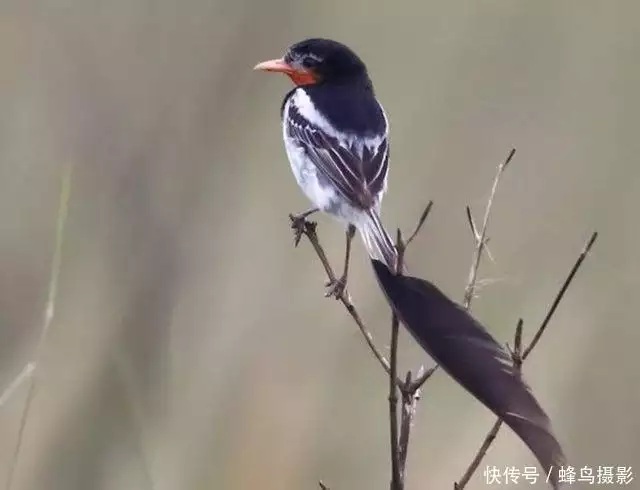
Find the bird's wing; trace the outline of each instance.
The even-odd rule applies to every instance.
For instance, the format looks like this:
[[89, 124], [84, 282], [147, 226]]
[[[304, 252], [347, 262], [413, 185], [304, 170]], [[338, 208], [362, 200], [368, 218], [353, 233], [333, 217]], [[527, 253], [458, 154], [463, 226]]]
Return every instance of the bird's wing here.
[[550, 421], [529, 388], [513, 365], [510, 355], [470, 314], [448, 298], [434, 285], [417, 277], [393, 275], [382, 262], [372, 260], [378, 280], [393, 309], [412, 335], [421, 345], [455, 380], [512, 428], [534, 454], [555, 488], [559, 486], [558, 469], [567, 462], [559, 442], [553, 434]]
[[371, 208], [377, 195], [384, 190], [388, 168], [388, 141], [386, 134], [375, 137], [364, 137], [359, 139], [351, 135], [342, 137], [338, 134], [330, 134], [303, 116], [294, 104], [288, 104], [288, 109], [282, 114], [286, 137], [297, 146], [303, 148], [307, 156], [320, 172], [352, 206], [367, 209]]

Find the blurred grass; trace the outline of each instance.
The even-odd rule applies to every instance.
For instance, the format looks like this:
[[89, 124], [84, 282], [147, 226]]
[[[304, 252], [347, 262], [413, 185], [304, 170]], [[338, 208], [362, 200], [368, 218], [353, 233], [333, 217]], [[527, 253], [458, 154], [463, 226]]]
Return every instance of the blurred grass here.
[[[44, 311], [39, 341], [34, 356], [22, 373], [28, 373], [28, 376], [20, 375], [18, 379], [24, 379], [27, 385], [27, 393], [17, 434], [14, 452], [10, 460], [6, 486], [8, 490], [12, 488], [13, 478], [18, 462], [24, 434], [33, 400], [37, 389], [37, 370], [40, 359], [55, 312], [55, 303], [57, 295], [58, 283], [62, 260], [62, 248], [71, 190], [72, 166], [68, 165], [63, 174], [56, 224], [56, 237], [48, 289], [48, 296]], [[13, 382], [12, 387], [17, 388]]]
[[[386, 488], [388, 480], [385, 380], [344, 311], [322, 298], [322, 272], [309, 249], [292, 250], [287, 215], [307, 206], [290, 175], [280, 139], [278, 106], [289, 85], [285, 79], [258, 76], [250, 70], [257, 61], [280, 54], [289, 43], [313, 34], [345, 40], [364, 56], [392, 124], [392, 168], [383, 221], [409, 230], [429, 198], [436, 203], [427, 226], [408, 258], [414, 269], [460, 300], [472, 247], [463, 207], [484, 204], [495, 166], [512, 145], [519, 151], [502, 184], [492, 218], [490, 247], [497, 263], [486, 262], [481, 277], [502, 279], [482, 289], [473, 311], [501, 340], [508, 340], [519, 315], [530, 325], [538, 324], [588, 232], [600, 230], [599, 243], [525, 370], [575, 465], [640, 465], [636, 347], [639, 339], [634, 301], [640, 291], [636, 208], [640, 205], [639, 139], [638, 2], [629, 1], [504, 2], [498, 0], [369, 4], [364, 2], [151, 1], [4, 0], [0, 6], [0, 319], [0, 387], [7, 387], [38, 346], [42, 306], [47, 300], [62, 162], [76, 162], [54, 320], [39, 359], [38, 383], [22, 445], [14, 489], [148, 488], [150, 475], [156, 488], [303, 488], [321, 478], [332, 488]], [[425, 391], [414, 429], [408, 466], [409, 487], [446, 488], [462, 472], [492, 421], [492, 416], [440, 374]], [[355, 249], [351, 291], [376, 338], [387, 338], [388, 314], [359, 246]], [[26, 393], [20, 390], [0, 412], [0, 478], [6, 481]], [[523, 445], [506, 430], [487, 457], [487, 464], [524, 466], [533, 462]], [[323, 243], [333, 259], [342, 254], [343, 231], [328, 219], [320, 220]], [[402, 369], [429, 362], [420, 350], [402, 335]]]

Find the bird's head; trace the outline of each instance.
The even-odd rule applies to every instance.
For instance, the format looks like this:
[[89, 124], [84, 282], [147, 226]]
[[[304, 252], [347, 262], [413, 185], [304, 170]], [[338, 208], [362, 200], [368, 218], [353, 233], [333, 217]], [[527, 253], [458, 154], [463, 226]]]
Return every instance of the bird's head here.
[[333, 82], [340, 83], [362, 80], [368, 82], [367, 69], [363, 62], [350, 48], [338, 42], [320, 38], [312, 38], [297, 43], [289, 47], [282, 58], [274, 59], [260, 63], [253, 68], [258, 70], [283, 73], [289, 76], [296, 86]]

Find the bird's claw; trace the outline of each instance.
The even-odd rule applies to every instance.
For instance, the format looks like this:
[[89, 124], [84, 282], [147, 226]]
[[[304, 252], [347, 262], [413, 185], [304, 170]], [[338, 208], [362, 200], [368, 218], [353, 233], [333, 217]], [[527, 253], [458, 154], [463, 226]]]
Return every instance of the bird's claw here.
[[305, 215], [296, 215], [290, 214], [289, 217], [291, 221], [291, 227], [294, 233], [294, 246], [297, 247], [301, 239], [302, 235], [310, 231], [311, 227], [312, 227], [316, 224], [307, 220]]
[[339, 278], [328, 281], [325, 285], [327, 288], [325, 295], [325, 297], [334, 297], [335, 299], [339, 299], [343, 297], [346, 291], [347, 279], [344, 275]]

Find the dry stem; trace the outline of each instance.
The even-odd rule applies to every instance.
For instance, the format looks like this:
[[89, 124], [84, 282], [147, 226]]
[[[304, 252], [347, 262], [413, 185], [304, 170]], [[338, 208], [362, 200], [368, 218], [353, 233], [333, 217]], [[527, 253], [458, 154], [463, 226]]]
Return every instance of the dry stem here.
[[0, 396], [0, 408], [7, 402], [22, 384], [24, 382], [32, 375], [35, 369], [35, 364], [30, 361], [23, 369], [20, 373], [9, 385], [2, 393]]
[[[390, 441], [392, 468], [391, 490], [402, 490], [404, 486], [404, 470], [406, 462], [409, 434], [413, 417], [420, 394], [419, 387], [414, 388], [411, 382], [411, 372], [407, 373], [406, 380], [400, 379], [397, 374], [397, 350], [399, 331], [399, 321], [396, 315], [392, 312], [390, 357], [389, 361], [385, 358], [377, 347], [370, 332], [365, 325], [360, 316], [347, 291], [343, 290], [337, 297], [356, 323], [369, 348], [389, 377], [389, 387]], [[305, 220], [300, 224], [295, 216], [290, 214], [290, 219], [297, 228], [299, 233], [307, 237], [323, 266], [330, 281], [334, 281], [336, 276], [317, 235], [317, 223]], [[422, 228], [433, 206], [434, 202], [430, 201], [423, 211], [413, 231], [408, 240], [404, 241], [399, 229], [396, 244], [398, 255], [396, 272], [402, 271], [404, 266], [404, 257], [407, 247], [416, 237]], [[401, 426], [399, 431], [397, 409], [398, 398], [397, 393], [398, 388], [402, 396], [403, 405]], [[425, 379], [433, 373], [434, 369], [427, 371]], [[324, 483], [319, 482], [320, 488], [327, 488]], [[300, 238], [297, 234], [296, 239], [296, 246]]]
[[[391, 371], [389, 362], [376, 346], [372, 335], [365, 325], [350, 297], [346, 288], [337, 298], [343, 305], [357, 325], [369, 348], [384, 370], [389, 375]], [[320, 243], [317, 233], [317, 223], [305, 220], [302, 226], [301, 232], [309, 240], [322, 264], [330, 281], [335, 281], [336, 277], [334, 270], [328, 260], [324, 249]], [[402, 380], [396, 377], [396, 381], [400, 387]], [[289, 216], [292, 222], [297, 218], [291, 214]]]
[[68, 211], [68, 206], [71, 186], [72, 166], [65, 169], [60, 196], [56, 227], [56, 240], [51, 269], [48, 292], [48, 297], [43, 318], [40, 334], [33, 361], [28, 365], [32, 365], [33, 376], [28, 377], [29, 383], [27, 397], [21, 418], [16, 442], [9, 466], [6, 484], [6, 490], [11, 489], [28, 418], [36, 391], [37, 381], [35, 370], [38, 365], [55, 312], [55, 306], [62, 256], [62, 248], [64, 233]]
[[[488, 239], [487, 234], [487, 228], [495, 196], [503, 173], [515, 155], [515, 147], [509, 153], [507, 157], [498, 167], [492, 186], [485, 210], [482, 226], [479, 232], [476, 226], [471, 213], [470, 206], [466, 207], [467, 216], [475, 242], [475, 246], [469, 273], [468, 281], [464, 291], [463, 302], [464, 309], [470, 310], [476, 288], [478, 271], [484, 251], [485, 251]], [[426, 381], [436, 372], [440, 366], [436, 365], [428, 370], [411, 385], [410, 389], [415, 391], [421, 388]]]

